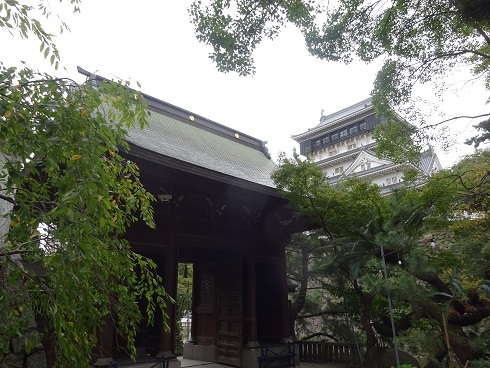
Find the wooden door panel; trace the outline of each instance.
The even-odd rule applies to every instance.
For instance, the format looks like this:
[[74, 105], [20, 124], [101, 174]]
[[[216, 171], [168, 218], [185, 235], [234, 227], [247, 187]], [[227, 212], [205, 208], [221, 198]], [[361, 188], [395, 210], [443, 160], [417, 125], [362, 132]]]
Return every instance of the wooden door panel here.
[[218, 283], [218, 299], [217, 303], [218, 325], [218, 362], [236, 366], [241, 366], [242, 329], [243, 320], [242, 315], [242, 265], [241, 258], [221, 262], [218, 267], [219, 280]]
[[204, 262], [206, 263], [198, 263], [194, 264], [194, 297], [193, 304], [194, 308], [193, 313], [193, 335], [199, 344], [206, 345], [215, 345], [217, 333], [216, 324], [217, 313], [216, 300], [216, 275], [215, 271], [216, 265], [215, 263]]

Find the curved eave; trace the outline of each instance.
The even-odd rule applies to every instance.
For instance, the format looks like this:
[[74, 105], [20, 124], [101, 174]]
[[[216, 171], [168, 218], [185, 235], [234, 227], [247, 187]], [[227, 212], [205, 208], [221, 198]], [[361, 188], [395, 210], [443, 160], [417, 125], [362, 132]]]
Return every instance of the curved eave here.
[[[348, 125], [358, 120], [374, 114], [376, 114], [372, 105], [368, 107], [363, 109], [356, 112], [343, 117], [338, 120], [325, 124], [321, 124], [311, 129], [306, 132], [291, 136], [292, 139], [299, 143], [300, 143], [306, 140], [315, 138], [324, 134], [328, 131], [338, 129], [344, 125]], [[395, 113], [396, 121], [403, 122], [411, 126], [414, 125], [409, 123], [399, 115], [400, 114]]]
[[387, 165], [384, 167], [378, 167], [367, 170], [364, 172], [355, 172], [350, 175], [353, 176], [361, 178], [373, 178], [389, 172], [398, 171], [406, 165], [403, 164], [390, 164], [392, 165]]
[[316, 164], [319, 168], [323, 169], [332, 166], [336, 165], [336, 164], [344, 162], [354, 158], [360, 153], [358, 152], [349, 152], [335, 158], [330, 158], [317, 162]]
[[[364, 150], [370, 149], [378, 145], [374, 142], [354, 149], [337, 155], [333, 157], [329, 157], [316, 162], [317, 165], [321, 168], [327, 167], [339, 163], [344, 162], [358, 155]], [[316, 153], [322, 150], [328, 151], [328, 148], [333, 148], [333, 145], [325, 146], [325, 148], [317, 151], [313, 151]]]
[[130, 150], [124, 154], [127, 156], [141, 159], [167, 167], [216, 181], [271, 196], [283, 199], [284, 197], [280, 195], [276, 188], [252, 182], [212, 170], [177, 159], [168, 156], [162, 155], [154, 151], [143, 148], [131, 143], [129, 143]]
[[374, 111], [371, 105], [367, 108], [363, 109], [351, 114], [344, 117], [338, 120], [327, 124], [319, 125], [311, 129], [306, 132], [291, 136], [292, 139], [299, 143], [305, 140], [314, 138], [318, 135], [324, 134], [325, 131], [336, 129], [341, 126], [345, 124], [349, 124], [356, 120], [373, 114]]
[[400, 164], [393, 165], [389, 164], [389, 165], [380, 166], [361, 172], [354, 172], [348, 175], [340, 175], [336, 176], [328, 177], [328, 179], [331, 183], [335, 183], [352, 178], [371, 179], [380, 176], [389, 172], [398, 171], [406, 165]]

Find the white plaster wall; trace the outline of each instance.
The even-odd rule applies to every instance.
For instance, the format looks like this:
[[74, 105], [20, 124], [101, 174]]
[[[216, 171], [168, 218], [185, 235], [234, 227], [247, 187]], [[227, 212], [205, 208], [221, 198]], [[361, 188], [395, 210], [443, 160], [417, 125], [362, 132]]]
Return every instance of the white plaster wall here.
[[[372, 179], [372, 183], [379, 185], [380, 187], [387, 186], [394, 184], [397, 184], [403, 181], [403, 172], [401, 171], [393, 171], [380, 176], [376, 177]], [[387, 183], [387, 179], [391, 178], [390, 179], [396, 178], [396, 182], [394, 183], [393, 184], [393, 179], [390, 184]]]
[[[8, 214], [12, 210], [13, 206], [10, 202], [0, 199], [0, 248], [4, 247], [4, 241], [5, 237], [8, 232], [10, 224], [10, 219], [4, 215]], [[0, 152], [0, 171], [3, 171], [5, 159], [4, 155]], [[5, 195], [4, 187], [3, 182], [0, 182], [0, 194]]]

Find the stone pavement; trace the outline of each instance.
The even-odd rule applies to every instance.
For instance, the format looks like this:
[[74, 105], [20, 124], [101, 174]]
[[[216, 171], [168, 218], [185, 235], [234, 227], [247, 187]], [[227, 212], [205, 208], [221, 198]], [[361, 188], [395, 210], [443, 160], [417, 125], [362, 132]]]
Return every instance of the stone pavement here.
[[[230, 368], [230, 366], [225, 365], [217, 363], [206, 362], [194, 360], [186, 359], [181, 359], [181, 367], [184, 368]], [[301, 368], [345, 368], [348, 366], [336, 364], [318, 364], [304, 363], [300, 363], [299, 366]], [[295, 366], [298, 367], [298, 365]]]
[[[187, 359], [183, 359], [179, 357], [181, 368], [230, 368], [230, 366], [225, 365], [217, 363], [209, 362]], [[348, 366], [336, 364], [318, 364], [304, 363], [300, 363], [300, 366], [296, 365], [297, 368], [345, 368]], [[147, 362], [139, 364], [131, 365], [131, 368], [146, 368], [153, 367], [156, 362]], [[158, 365], [154, 368], [161, 368]]]
[[228, 366], [217, 363], [200, 361], [196, 360], [187, 359], [183, 359], [179, 358], [180, 361], [181, 359], [181, 368], [231, 368]]
[[319, 364], [307, 363], [300, 363], [300, 368], [347, 368], [348, 366], [346, 365], [330, 363]]

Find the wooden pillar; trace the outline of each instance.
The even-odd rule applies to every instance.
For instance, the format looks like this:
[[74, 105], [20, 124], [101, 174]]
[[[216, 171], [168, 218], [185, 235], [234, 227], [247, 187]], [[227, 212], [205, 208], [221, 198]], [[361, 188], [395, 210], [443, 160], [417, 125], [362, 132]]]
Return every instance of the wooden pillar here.
[[98, 336], [99, 341], [98, 346], [98, 354], [97, 361], [93, 364], [96, 366], [104, 366], [109, 365], [109, 363], [112, 359], [112, 352], [114, 345], [115, 328], [113, 318], [109, 312], [104, 318], [104, 323], [102, 326]]
[[281, 327], [282, 333], [282, 337], [281, 342], [285, 343], [292, 341], [290, 334], [290, 318], [288, 297], [287, 276], [286, 258], [285, 251], [285, 247], [283, 247], [280, 256], [280, 263], [278, 268], [280, 273], [280, 282], [281, 294], [280, 309], [282, 325]]
[[[163, 279], [163, 285], [167, 293], [175, 300], [177, 299], [177, 286], [178, 260], [176, 247], [172, 245], [167, 248], [164, 255], [162, 279]], [[161, 326], [160, 339], [160, 348], [157, 357], [166, 356], [175, 356], [175, 344], [176, 322], [176, 312], [175, 303], [167, 303], [166, 312], [168, 316], [168, 326], [170, 327], [170, 331], [166, 331], [162, 322]]]
[[256, 262], [255, 255], [249, 255], [247, 259], [247, 274], [248, 288], [247, 292], [248, 304], [248, 308], [247, 312], [248, 316], [247, 320], [248, 322], [248, 338], [247, 347], [252, 348], [259, 346], [257, 339], [257, 301], [256, 274]]

